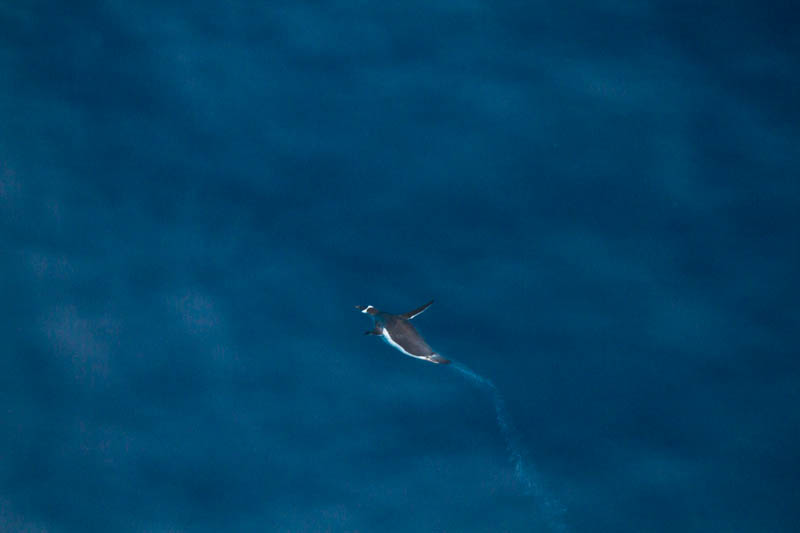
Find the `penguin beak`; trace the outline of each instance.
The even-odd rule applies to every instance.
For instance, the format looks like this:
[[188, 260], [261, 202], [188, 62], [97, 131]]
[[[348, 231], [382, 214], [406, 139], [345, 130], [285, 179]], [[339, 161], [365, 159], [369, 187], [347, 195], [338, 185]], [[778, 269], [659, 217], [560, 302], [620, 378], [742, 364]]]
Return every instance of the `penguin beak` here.
[[362, 312], [365, 308], [365, 307], [358, 305], [353, 306], [357, 309], [362, 310]]

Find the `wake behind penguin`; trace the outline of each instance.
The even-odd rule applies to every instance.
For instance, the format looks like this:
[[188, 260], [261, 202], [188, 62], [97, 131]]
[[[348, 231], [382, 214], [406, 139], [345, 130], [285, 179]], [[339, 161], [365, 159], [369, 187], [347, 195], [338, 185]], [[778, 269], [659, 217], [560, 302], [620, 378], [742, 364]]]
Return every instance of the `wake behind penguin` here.
[[[479, 386], [491, 394], [495, 409], [497, 424], [508, 448], [515, 475], [522, 485], [526, 495], [535, 497], [539, 511], [552, 531], [566, 531], [567, 527], [563, 520], [564, 509], [556, 499], [548, 495], [541, 484], [537, 482], [535, 469], [527, 462], [525, 450], [515, 429], [501, 393], [491, 380], [474, 371], [462, 363], [456, 362], [451, 368], [474, 384]], [[409, 321], [426, 310], [433, 302], [433, 300], [412, 311], [396, 315], [380, 311], [371, 305], [355, 307], [373, 318], [375, 327], [364, 334], [381, 336], [391, 345], [406, 355], [438, 364], [448, 364], [452, 362], [434, 352]]]
[[380, 311], [371, 305], [365, 306], [354, 306], [364, 313], [370, 315], [374, 321], [374, 328], [364, 334], [381, 336], [392, 346], [408, 356], [438, 364], [449, 364], [450, 361], [435, 353], [409, 321], [427, 309], [434, 302], [432, 300], [417, 309], [401, 314], [392, 314]]

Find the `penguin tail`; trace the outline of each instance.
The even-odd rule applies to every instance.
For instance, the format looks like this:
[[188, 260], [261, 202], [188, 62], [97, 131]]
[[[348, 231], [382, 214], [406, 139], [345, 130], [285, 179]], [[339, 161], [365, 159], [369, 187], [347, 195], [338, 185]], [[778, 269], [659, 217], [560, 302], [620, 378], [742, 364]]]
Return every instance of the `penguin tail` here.
[[452, 362], [443, 357], [438, 354], [433, 354], [427, 358], [430, 361], [437, 364], [449, 364]]

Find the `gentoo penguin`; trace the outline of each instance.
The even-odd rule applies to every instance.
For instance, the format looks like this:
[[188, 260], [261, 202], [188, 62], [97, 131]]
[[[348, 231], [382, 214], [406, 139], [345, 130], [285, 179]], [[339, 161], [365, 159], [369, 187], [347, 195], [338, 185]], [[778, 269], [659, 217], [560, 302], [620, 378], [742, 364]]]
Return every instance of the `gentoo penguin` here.
[[447, 364], [451, 362], [434, 352], [409, 321], [424, 311], [434, 302], [432, 300], [424, 305], [412, 311], [396, 315], [378, 311], [374, 306], [354, 306], [363, 313], [369, 314], [373, 318], [375, 326], [372, 330], [365, 332], [365, 335], [376, 335], [381, 336], [392, 346], [409, 356], [438, 364]]

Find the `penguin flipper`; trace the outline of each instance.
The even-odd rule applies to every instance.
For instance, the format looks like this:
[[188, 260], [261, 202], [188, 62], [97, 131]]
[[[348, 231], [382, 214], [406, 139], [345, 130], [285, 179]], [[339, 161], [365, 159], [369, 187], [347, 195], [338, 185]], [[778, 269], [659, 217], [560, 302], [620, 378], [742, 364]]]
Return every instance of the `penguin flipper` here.
[[366, 331], [364, 334], [365, 335], [378, 335], [378, 336], [382, 335], [382, 333], [381, 329], [376, 326], [373, 330]]
[[425, 311], [428, 307], [434, 303], [434, 300], [431, 301], [416, 309], [412, 311], [399, 315], [403, 318], [409, 320], [420, 314]]

